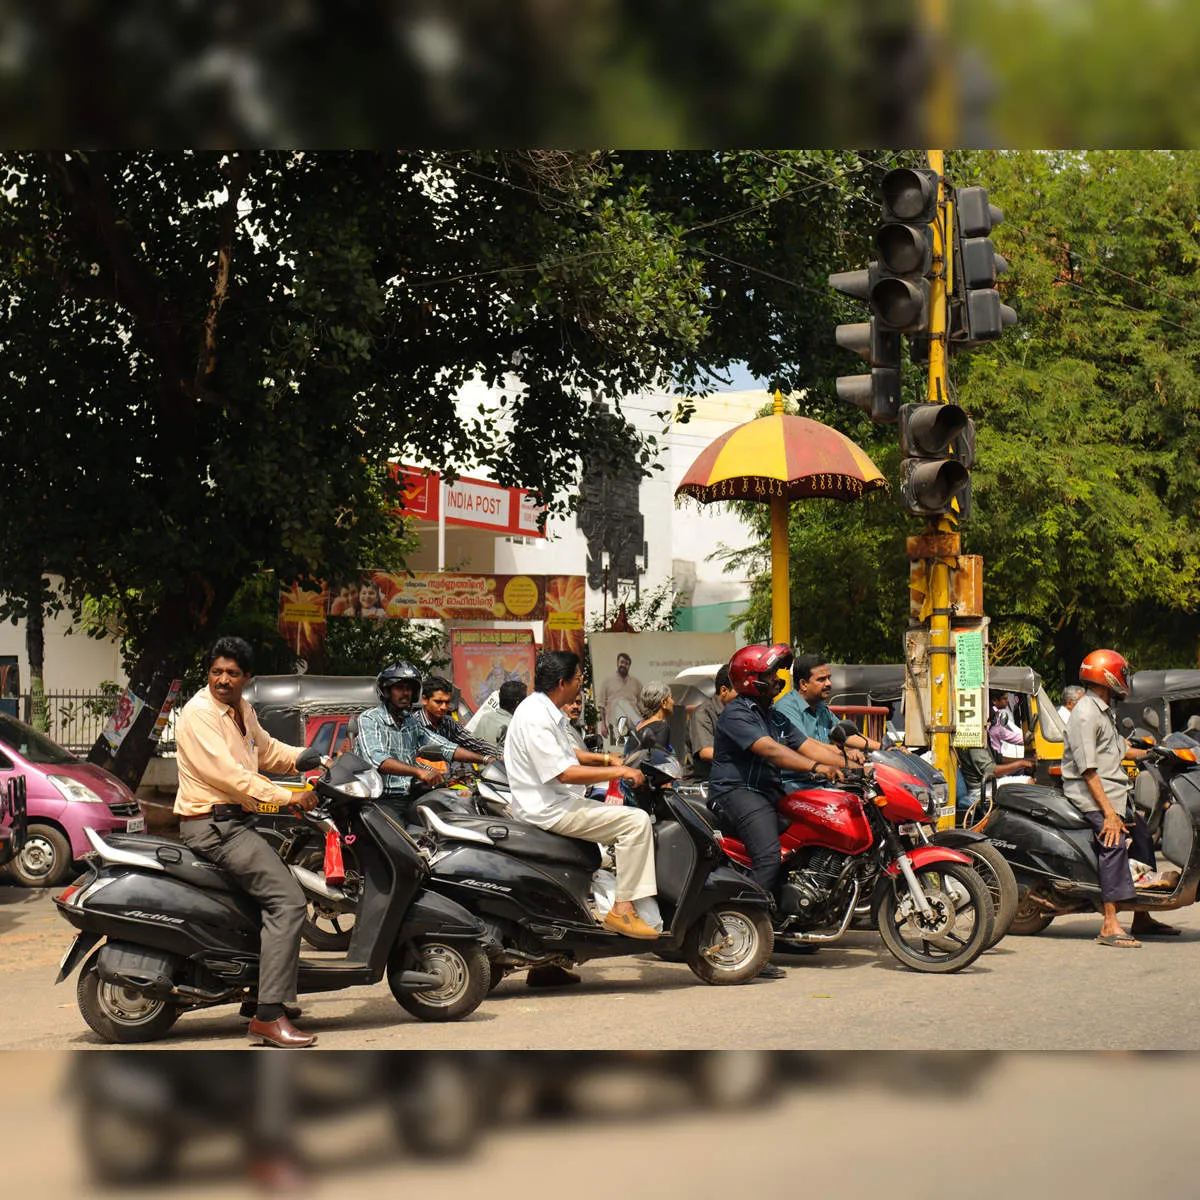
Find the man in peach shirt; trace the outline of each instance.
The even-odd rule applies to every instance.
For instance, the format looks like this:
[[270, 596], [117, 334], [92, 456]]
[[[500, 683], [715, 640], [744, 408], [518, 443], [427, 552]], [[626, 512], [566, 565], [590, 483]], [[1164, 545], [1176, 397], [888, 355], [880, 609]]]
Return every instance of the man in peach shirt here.
[[261, 802], [312, 809], [317, 801], [311, 792], [292, 792], [264, 778], [260, 772], [289, 773], [319, 765], [319, 752], [282, 744], [265, 733], [242, 693], [251, 676], [252, 650], [242, 638], [222, 637], [206, 656], [208, 684], [182, 708], [176, 730], [179, 783], [174, 811], [179, 815], [181, 841], [194, 851], [224, 868], [262, 906], [262, 918], [257, 1005], [244, 1004], [241, 1015], [252, 1017], [249, 1031], [252, 1042], [283, 1047], [311, 1046], [317, 1038], [301, 1033], [291, 1022], [301, 1011], [295, 1007], [302, 927], [307, 903], [299, 884], [268, 843], [245, 822]]

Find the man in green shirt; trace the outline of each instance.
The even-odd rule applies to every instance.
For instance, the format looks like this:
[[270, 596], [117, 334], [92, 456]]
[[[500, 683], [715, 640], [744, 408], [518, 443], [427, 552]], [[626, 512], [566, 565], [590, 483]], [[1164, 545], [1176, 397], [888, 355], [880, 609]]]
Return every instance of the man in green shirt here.
[[[793, 667], [793, 690], [777, 698], [774, 707], [791, 721], [808, 739], [830, 743], [830, 733], [839, 720], [826, 703], [832, 692], [831, 669], [823, 657], [812, 653], [796, 657]], [[825, 786], [826, 781], [819, 775], [783, 770], [783, 783], [789, 791], [803, 788]], [[880, 749], [880, 743], [863, 735], [853, 735], [845, 742], [852, 760], [863, 761], [863, 752]]]

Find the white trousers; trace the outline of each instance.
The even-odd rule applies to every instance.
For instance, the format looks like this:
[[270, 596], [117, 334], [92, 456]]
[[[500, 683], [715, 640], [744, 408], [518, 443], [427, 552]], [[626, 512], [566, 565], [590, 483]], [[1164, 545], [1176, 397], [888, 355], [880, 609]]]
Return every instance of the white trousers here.
[[586, 806], [565, 815], [548, 828], [557, 834], [614, 846], [617, 901], [630, 901], [655, 896], [657, 892], [651, 820], [648, 813], [640, 809], [589, 801]]

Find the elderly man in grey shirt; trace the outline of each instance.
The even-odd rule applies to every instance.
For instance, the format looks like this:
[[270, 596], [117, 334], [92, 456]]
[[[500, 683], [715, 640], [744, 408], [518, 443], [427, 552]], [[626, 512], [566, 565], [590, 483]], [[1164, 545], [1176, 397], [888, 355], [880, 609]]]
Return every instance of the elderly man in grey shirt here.
[[[1107, 946], [1138, 947], [1137, 936], [1179, 933], [1175, 928], [1154, 920], [1148, 913], [1135, 913], [1130, 933], [1125, 933], [1117, 919], [1118, 906], [1127, 908], [1138, 898], [1128, 862], [1131, 845], [1137, 860], [1154, 865], [1152, 839], [1145, 821], [1129, 808], [1130, 781], [1121, 763], [1126, 756], [1139, 756], [1145, 752], [1132, 750], [1118, 730], [1112, 700], [1126, 691], [1128, 674], [1123, 658], [1110, 651], [1097, 651], [1085, 658], [1080, 675], [1087, 689], [1072, 709], [1065, 735], [1062, 765], [1063, 792], [1093, 828], [1104, 918], [1098, 941]], [[1120, 671], [1111, 670], [1107, 660], [1102, 660], [1102, 671], [1089, 664], [1104, 654], [1120, 662]], [[1108, 681], [1112, 686], [1095, 682], [1089, 675]], [[1157, 878], [1150, 881], [1155, 888], [1163, 884]]]

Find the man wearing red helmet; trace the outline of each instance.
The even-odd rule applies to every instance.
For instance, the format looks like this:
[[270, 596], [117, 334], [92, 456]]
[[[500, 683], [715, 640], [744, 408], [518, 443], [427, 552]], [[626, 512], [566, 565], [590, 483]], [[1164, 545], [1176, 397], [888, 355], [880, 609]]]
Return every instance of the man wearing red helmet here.
[[[710, 801], [733, 825], [752, 862], [751, 873], [763, 888], [775, 898], [781, 867], [781, 854], [775, 804], [785, 793], [780, 771], [816, 772], [831, 780], [838, 778], [842, 757], [833, 747], [809, 738], [771, 704], [784, 685], [778, 671], [791, 667], [793, 653], [786, 644], [745, 646], [729, 660], [729, 677], [736, 696], [725, 705], [716, 723], [710, 781]], [[770, 963], [762, 973], [770, 978], [784, 974]]]
[[1154, 864], [1152, 840], [1144, 819], [1128, 808], [1129, 780], [1121, 761], [1128, 755], [1140, 756], [1141, 751], [1131, 751], [1118, 729], [1112, 700], [1126, 696], [1130, 685], [1128, 663], [1118, 652], [1105, 649], [1090, 652], [1082, 661], [1078, 677], [1086, 690], [1071, 711], [1065, 734], [1062, 773], [1064, 795], [1075, 805], [1094, 830], [1104, 920], [1097, 941], [1106, 946], [1135, 948], [1141, 945], [1134, 935], [1177, 934], [1179, 930], [1153, 919], [1148, 913], [1135, 913], [1130, 933], [1125, 933], [1117, 919], [1118, 907], [1126, 907], [1138, 897], [1130, 871], [1129, 855], [1131, 844], [1137, 860]]

